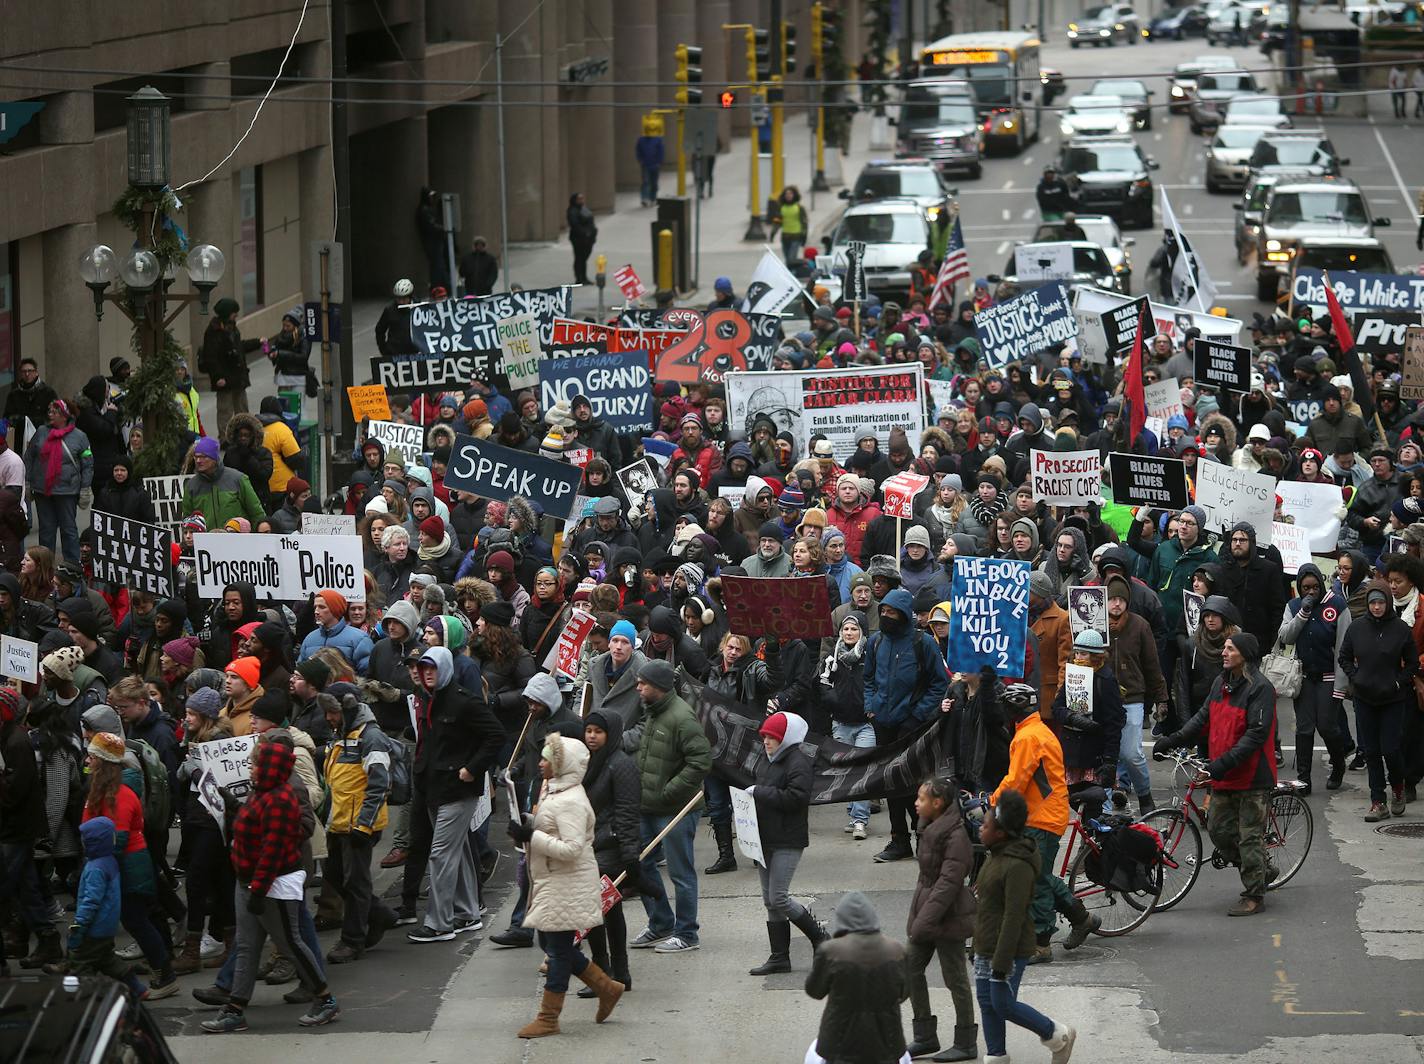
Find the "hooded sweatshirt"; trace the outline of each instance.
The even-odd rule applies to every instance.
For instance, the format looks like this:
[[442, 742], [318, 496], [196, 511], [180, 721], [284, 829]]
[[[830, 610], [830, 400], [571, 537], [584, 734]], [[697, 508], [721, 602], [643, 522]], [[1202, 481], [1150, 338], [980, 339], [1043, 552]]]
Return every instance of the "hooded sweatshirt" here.
[[773, 849], [803, 849], [809, 844], [807, 819], [812, 783], [812, 769], [811, 760], [801, 746], [809, 730], [807, 721], [799, 715], [787, 712], [783, 714], [787, 725], [782, 743], [766, 762], [758, 764], [753, 791], [763, 847]]
[[115, 937], [119, 926], [121, 902], [120, 869], [114, 854], [115, 844], [115, 826], [113, 821], [104, 815], [83, 822], [79, 830], [84, 850], [85, 860], [76, 891], [76, 906], [69, 944], [71, 951], [78, 947], [80, 938], [99, 939]]
[[902, 630], [893, 634], [886, 630], [883, 616], [880, 631], [872, 636], [868, 645], [865, 668], [865, 708], [878, 728], [892, 728], [924, 722], [937, 710], [947, 688], [948, 674], [944, 661], [932, 636], [914, 629], [913, 597], [901, 587], [887, 593], [883, 604], [900, 613], [905, 620]]
[[239, 810], [232, 827], [231, 859], [238, 884], [248, 886], [252, 894], [266, 896], [276, 878], [299, 870], [301, 866], [301, 847], [305, 839], [302, 829], [300, 802], [289, 781], [296, 763], [296, 752], [280, 743], [262, 743], [257, 746], [252, 769], [253, 795]]
[[[488, 704], [456, 683], [453, 655], [444, 647], [432, 647], [421, 656], [421, 665], [435, 665], [436, 682], [434, 691], [422, 691], [419, 696], [419, 724], [413, 775], [423, 780], [423, 789], [429, 801], [442, 805], [478, 797], [482, 793], [486, 771], [493, 766], [506, 740], [504, 730]], [[463, 768], [470, 778], [467, 782], [460, 776]]]

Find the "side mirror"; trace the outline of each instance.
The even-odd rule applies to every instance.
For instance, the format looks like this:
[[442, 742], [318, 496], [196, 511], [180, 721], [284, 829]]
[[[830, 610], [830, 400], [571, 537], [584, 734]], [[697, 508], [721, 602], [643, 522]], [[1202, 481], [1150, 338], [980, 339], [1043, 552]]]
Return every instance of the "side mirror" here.
[[1245, 207], [1244, 203], [1237, 202], [1232, 204], [1232, 209], [1235, 211], [1240, 212], [1244, 211]]
[[986, 280], [993, 284], [997, 284], [1003, 281], [1003, 276], [993, 273], [986, 275]]
[[1338, 164], [1341, 166], [1347, 166], [1351, 164], [1351, 160], [1347, 157], [1338, 159]]
[[1135, 237], [1125, 237], [1122, 242], [1122, 247], [1132, 247], [1136, 245]]
[[1373, 220], [1373, 225], [1380, 227], [1388, 227], [1392, 225], [1392, 219], [1389, 217], [1378, 217]]
[[851, 189], [847, 188], [842, 188], [838, 194], [838, 198], [844, 200], [850, 200], [852, 197]]
[[1160, 164], [1155, 159], [1149, 158], [1147, 161], [1147, 165], [1150, 170], [1156, 170], [1160, 168]]

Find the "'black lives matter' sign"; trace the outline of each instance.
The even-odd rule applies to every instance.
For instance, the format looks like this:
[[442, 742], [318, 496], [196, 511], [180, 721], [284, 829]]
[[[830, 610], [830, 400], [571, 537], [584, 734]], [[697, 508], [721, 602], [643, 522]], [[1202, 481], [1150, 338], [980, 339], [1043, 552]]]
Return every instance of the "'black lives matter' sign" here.
[[1199, 336], [1193, 343], [1195, 380], [1198, 385], [1247, 393], [1250, 389], [1251, 352], [1249, 348]]
[[1190, 503], [1184, 462], [1178, 459], [1113, 452], [1109, 456], [1113, 498], [1116, 503], [1171, 509], [1181, 509]]
[[141, 590], [162, 598], [173, 597], [172, 552], [173, 537], [170, 528], [140, 522], [94, 509], [92, 513], [92, 527], [95, 534], [93, 561], [95, 579], [123, 585], [132, 590]]

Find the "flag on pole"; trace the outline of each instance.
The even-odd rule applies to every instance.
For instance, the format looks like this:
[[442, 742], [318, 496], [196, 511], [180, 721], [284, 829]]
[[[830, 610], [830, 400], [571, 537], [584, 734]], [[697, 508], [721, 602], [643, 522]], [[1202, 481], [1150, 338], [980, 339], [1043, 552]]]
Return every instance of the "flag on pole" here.
[[742, 310], [748, 313], [780, 314], [800, 296], [805, 294], [804, 287], [775, 253], [767, 247], [750, 280]]
[[1373, 400], [1349, 321], [1335, 294], [1327, 270], [1322, 276], [1328, 312], [1331, 320], [1332, 330], [1341, 353], [1341, 363], [1350, 377], [1358, 404], [1361, 408], [1361, 417], [1367, 420], [1374, 414]]
[[1170, 204], [1166, 187], [1161, 187], [1161, 203], [1165, 230], [1172, 234], [1176, 247], [1171, 263], [1170, 274], [1174, 302], [1179, 306], [1195, 305], [1195, 309], [1203, 313], [1208, 313], [1218, 291], [1200, 259], [1194, 252], [1182, 233]]
[[944, 258], [929, 303], [930, 310], [940, 303], [950, 304], [955, 286], [960, 280], [968, 280], [971, 275], [960, 220], [956, 215], [949, 237]]
[[1143, 377], [1143, 345], [1144, 323], [1147, 316], [1146, 312], [1139, 316], [1132, 350], [1123, 377], [1123, 398], [1127, 407], [1125, 423], [1130, 427], [1126, 450], [1130, 451], [1145, 425], [1146, 417], [1146, 404]]

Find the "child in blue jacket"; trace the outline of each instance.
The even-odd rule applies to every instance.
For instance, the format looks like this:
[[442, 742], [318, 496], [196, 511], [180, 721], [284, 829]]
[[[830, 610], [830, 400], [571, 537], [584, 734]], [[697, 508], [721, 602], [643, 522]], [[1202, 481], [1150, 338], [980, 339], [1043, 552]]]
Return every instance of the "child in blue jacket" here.
[[114, 950], [114, 938], [120, 923], [121, 894], [119, 865], [114, 855], [115, 825], [111, 818], [100, 816], [86, 821], [79, 828], [86, 859], [79, 879], [74, 923], [69, 927], [68, 946], [69, 958], [64, 970], [77, 973], [96, 972], [123, 982], [141, 998], [148, 988], [134, 975], [132, 966], [119, 959]]

